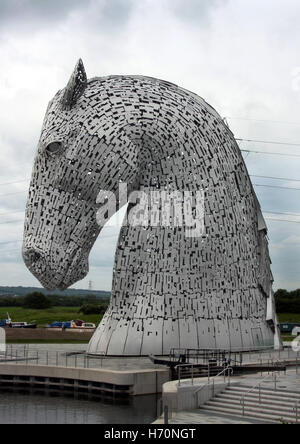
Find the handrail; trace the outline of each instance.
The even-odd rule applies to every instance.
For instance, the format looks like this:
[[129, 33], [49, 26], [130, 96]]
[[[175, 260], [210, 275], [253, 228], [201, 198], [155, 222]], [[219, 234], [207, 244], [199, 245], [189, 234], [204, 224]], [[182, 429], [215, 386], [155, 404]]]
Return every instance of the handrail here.
[[[214, 397], [215, 385], [215, 378], [222, 376], [223, 373], [224, 375], [224, 381], [226, 381], [226, 371], [228, 371], [228, 386], [230, 386], [230, 378], [233, 374], [233, 368], [229, 366], [228, 367], [224, 369], [224, 370], [214, 377], [212, 379], [212, 384], [213, 388], [212, 393]], [[211, 383], [211, 381], [209, 377], [208, 378], [208, 382], [193, 393], [195, 398], [198, 394], [200, 392], [206, 387], [209, 387]]]
[[240, 403], [242, 406], [242, 412], [244, 417], [245, 415], [245, 398], [251, 393], [258, 388], [259, 388], [259, 404], [261, 404], [261, 387], [262, 383], [269, 379], [271, 376], [274, 377], [275, 391], [277, 390], [277, 375], [275, 371], [274, 371], [266, 377], [262, 379], [259, 383], [254, 386], [248, 391], [240, 398]]
[[194, 366], [197, 364], [191, 364], [188, 363], [184, 364], [179, 364], [174, 367], [176, 371], [179, 367], [179, 377], [178, 382], [179, 380], [179, 387], [181, 384], [181, 373], [180, 371], [181, 367], [187, 368], [185, 367], [191, 367], [192, 369], [192, 383], [194, 380]]
[[[224, 379], [226, 379], [226, 371], [228, 371], [228, 385], [230, 385], [230, 377], [233, 373], [233, 368], [229, 366], [228, 367], [224, 369], [224, 370], [214, 377], [212, 378], [213, 384], [214, 387], [214, 382], [215, 378], [222, 376], [223, 372], [224, 374]], [[207, 386], [210, 386], [210, 378], [207, 383], [194, 392], [194, 396], [198, 394], [201, 391]]]
[[295, 411], [296, 423], [297, 424], [299, 423], [298, 418], [299, 420], [299, 406], [300, 402], [298, 399], [295, 404], [295, 408], [294, 406], [293, 411]]

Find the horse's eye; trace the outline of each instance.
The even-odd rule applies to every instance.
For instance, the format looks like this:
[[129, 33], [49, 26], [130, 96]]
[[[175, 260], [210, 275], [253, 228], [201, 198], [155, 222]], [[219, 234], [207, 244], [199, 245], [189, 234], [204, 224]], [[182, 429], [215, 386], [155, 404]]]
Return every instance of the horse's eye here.
[[60, 142], [51, 142], [46, 148], [46, 152], [51, 155], [57, 155], [61, 153], [63, 148], [63, 144]]

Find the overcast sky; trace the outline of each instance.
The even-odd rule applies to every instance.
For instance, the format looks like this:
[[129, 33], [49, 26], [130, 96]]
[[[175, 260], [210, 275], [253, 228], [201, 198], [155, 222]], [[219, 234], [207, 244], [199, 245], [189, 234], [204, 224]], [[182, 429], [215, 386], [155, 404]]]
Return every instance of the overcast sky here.
[[[168, 80], [197, 93], [214, 106], [223, 117], [227, 117], [230, 126], [237, 138], [300, 143], [300, 26], [300, 0], [0, 0], [0, 7], [0, 214], [0, 285], [39, 285], [23, 264], [20, 253], [26, 197], [34, 156], [47, 103], [57, 91], [65, 86], [79, 56], [83, 59], [89, 77], [113, 74], [140, 74]], [[291, 181], [252, 177], [253, 183], [295, 188], [295, 190], [255, 187], [264, 211], [300, 214], [300, 147], [246, 143], [242, 142], [241, 148], [261, 151], [294, 154], [294, 157], [254, 154], [248, 155], [246, 162], [251, 175], [276, 177], [295, 180]], [[265, 213], [269, 228], [270, 248], [276, 288], [300, 288], [300, 217]], [[113, 258], [117, 239], [117, 228], [106, 228], [99, 238], [91, 255], [89, 276], [75, 288], [87, 288], [90, 279], [95, 289], [111, 290]], [[268, 220], [271, 218], [299, 221], [295, 223]]]

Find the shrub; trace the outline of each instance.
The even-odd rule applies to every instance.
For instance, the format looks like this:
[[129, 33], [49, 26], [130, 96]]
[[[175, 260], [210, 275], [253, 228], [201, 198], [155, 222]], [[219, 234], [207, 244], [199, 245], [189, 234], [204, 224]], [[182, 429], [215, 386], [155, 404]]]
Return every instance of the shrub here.
[[28, 294], [24, 299], [23, 304], [23, 308], [36, 309], [41, 310], [50, 308], [52, 305], [51, 300], [44, 295], [43, 293], [36, 292]]
[[85, 315], [102, 315], [106, 312], [107, 306], [102, 305], [98, 305], [86, 304], [80, 308], [79, 313], [83, 313]]

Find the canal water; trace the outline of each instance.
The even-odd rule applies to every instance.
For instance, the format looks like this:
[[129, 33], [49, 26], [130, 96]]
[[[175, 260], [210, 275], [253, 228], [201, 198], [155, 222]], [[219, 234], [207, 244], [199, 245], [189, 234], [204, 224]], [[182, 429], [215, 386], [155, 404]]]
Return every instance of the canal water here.
[[24, 394], [18, 392], [0, 391], [0, 424], [151, 424], [158, 416], [157, 412], [158, 400], [157, 396], [144, 396], [132, 398], [129, 400], [98, 400], [76, 399], [58, 395], [54, 397], [32, 392]]

